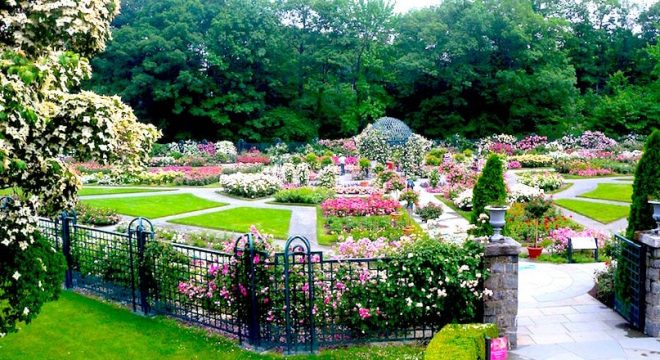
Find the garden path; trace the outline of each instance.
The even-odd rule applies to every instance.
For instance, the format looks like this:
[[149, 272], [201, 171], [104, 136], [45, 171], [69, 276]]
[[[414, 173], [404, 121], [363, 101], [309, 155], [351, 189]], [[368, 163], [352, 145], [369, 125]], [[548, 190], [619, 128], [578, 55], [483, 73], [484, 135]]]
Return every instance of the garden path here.
[[[312, 250], [328, 250], [329, 248], [318, 244], [317, 240], [316, 215], [316, 210], [314, 207], [279, 205], [267, 203], [274, 200], [273, 198], [260, 199], [251, 201], [233, 198], [217, 193], [218, 188], [181, 187], [176, 188], [167, 188], [172, 190], [165, 193], [161, 192], [105, 195], [81, 196], [81, 199], [94, 199], [117, 198], [153, 196], [188, 193], [194, 195], [200, 198], [230, 204], [226, 206], [207, 209], [153, 219], [150, 219], [155, 226], [166, 228], [179, 231], [205, 231], [236, 236], [240, 234], [226, 231], [207, 229], [184, 225], [169, 223], [170, 220], [222, 211], [238, 207], [245, 207], [279, 209], [290, 210], [292, 214], [289, 229], [289, 236], [298, 235], [303, 236], [309, 239]], [[284, 246], [284, 241], [276, 239], [276, 243], [280, 243]], [[106, 227], [106, 229], [113, 229], [114, 227]], [[130, 217], [123, 217], [130, 220]]]
[[[469, 223], [467, 220], [446, 205], [434, 196], [438, 194], [429, 193], [426, 189], [420, 186], [423, 181], [419, 180], [416, 184], [415, 190], [419, 189], [420, 196], [419, 201], [419, 206], [425, 206], [430, 203], [438, 205], [443, 208], [443, 213], [440, 218], [442, 226], [439, 231], [440, 236], [450, 236], [454, 234], [466, 234]], [[416, 216], [412, 216], [423, 228], [427, 225], [422, 223], [420, 218]]]
[[[591, 202], [619, 205], [631, 205], [628, 203], [606, 200], [583, 198], [578, 196], [596, 189], [597, 185], [603, 183], [625, 184], [629, 181], [621, 181], [621, 179], [627, 179], [630, 177], [595, 177], [597, 178], [573, 179], [567, 179], [566, 182], [574, 184], [565, 190], [551, 196], [555, 199], [576, 199]], [[607, 224], [604, 224], [564, 208], [558, 207], [564, 215], [572, 217], [578, 223], [586, 227], [608, 232], [612, 233], [616, 233], [627, 228], [627, 219], [623, 218]], [[507, 171], [507, 181], [511, 184], [517, 183], [516, 171]]]
[[602, 304], [587, 293], [594, 286], [593, 271], [604, 267], [603, 263], [591, 264], [563, 264], [533, 263], [522, 259], [519, 265], [519, 290], [518, 346], [510, 358], [516, 360], [532, 359], [536, 360], [623, 359], [648, 359], [660, 357], [660, 339], [648, 337], [629, 328], [626, 321], [612, 310]]

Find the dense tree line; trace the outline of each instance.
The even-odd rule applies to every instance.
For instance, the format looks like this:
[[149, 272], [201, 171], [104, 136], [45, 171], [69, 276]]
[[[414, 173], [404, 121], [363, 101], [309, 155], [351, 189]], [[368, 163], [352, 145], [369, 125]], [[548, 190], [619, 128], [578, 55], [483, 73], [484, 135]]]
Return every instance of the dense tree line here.
[[445, 0], [440, 5], [396, 15], [390, 2], [377, 0], [125, 0], [106, 52], [93, 61], [95, 78], [85, 86], [102, 93], [117, 94], [132, 105], [139, 117], [162, 128], [167, 139], [186, 138], [270, 140], [303, 140], [354, 135], [369, 122], [385, 114], [403, 119], [419, 132], [431, 138], [442, 138], [454, 133], [475, 137], [495, 132], [524, 133], [533, 132], [553, 136], [565, 132], [595, 129], [611, 134], [647, 133], [660, 123], [660, 50], [657, 44], [660, 20], [660, 2], [640, 12], [615, 0]]

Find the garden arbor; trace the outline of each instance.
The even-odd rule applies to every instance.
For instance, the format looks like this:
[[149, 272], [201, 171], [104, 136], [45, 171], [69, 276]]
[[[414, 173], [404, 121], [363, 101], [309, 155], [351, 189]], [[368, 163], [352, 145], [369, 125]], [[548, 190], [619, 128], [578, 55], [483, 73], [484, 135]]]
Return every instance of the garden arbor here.
[[383, 134], [387, 143], [391, 146], [398, 146], [405, 145], [408, 140], [413, 134], [410, 128], [401, 120], [391, 117], [382, 117], [373, 124], [373, 128]]
[[398, 119], [389, 117], [383, 117], [375, 122], [373, 125], [368, 125], [359, 135], [355, 137], [355, 142], [361, 156], [383, 163], [392, 160], [396, 161], [400, 163], [401, 171], [408, 175], [422, 175], [422, 164], [425, 153], [431, 148], [432, 143], [421, 135], [414, 134], [404, 122]]

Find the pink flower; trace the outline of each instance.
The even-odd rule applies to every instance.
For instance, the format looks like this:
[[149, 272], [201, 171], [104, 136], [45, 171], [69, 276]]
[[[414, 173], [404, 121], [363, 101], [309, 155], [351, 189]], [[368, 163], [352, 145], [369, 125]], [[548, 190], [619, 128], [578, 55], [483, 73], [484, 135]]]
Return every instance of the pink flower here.
[[359, 316], [363, 319], [367, 319], [371, 317], [370, 310], [366, 308], [359, 308], [358, 313], [359, 311]]

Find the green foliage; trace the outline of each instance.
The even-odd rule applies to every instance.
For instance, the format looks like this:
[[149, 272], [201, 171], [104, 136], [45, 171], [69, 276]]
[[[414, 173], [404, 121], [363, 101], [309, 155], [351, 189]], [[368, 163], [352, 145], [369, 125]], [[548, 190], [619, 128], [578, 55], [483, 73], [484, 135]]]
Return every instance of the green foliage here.
[[[406, 328], [419, 325], [419, 323], [440, 325], [455, 322], [466, 322], [475, 321], [481, 303], [479, 286], [488, 274], [482, 273], [483, 246], [470, 240], [461, 246], [439, 242], [433, 239], [422, 238], [412, 242], [404, 244], [390, 261], [374, 264], [388, 276], [377, 281], [364, 281], [358, 286], [353, 286], [343, 294], [341, 304], [338, 310], [343, 322], [358, 334], [381, 333], [393, 328]], [[356, 308], [356, 304], [363, 308], [380, 310], [380, 314], [362, 320]], [[338, 269], [336, 274], [340, 277], [345, 275], [344, 271], [355, 272], [352, 267]], [[442, 283], [432, 279], [443, 279]]]
[[277, 192], [274, 196], [276, 202], [284, 203], [303, 204], [320, 204], [325, 200], [334, 196], [334, 191], [325, 188], [303, 187], [298, 188], [286, 189]]
[[596, 271], [594, 275], [596, 286], [596, 298], [607, 306], [612, 307], [614, 302], [616, 269], [618, 267], [610, 263], [605, 269]]
[[[0, 333], [6, 334], [10, 332], [16, 331], [18, 322], [30, 323], [40, 311], [44, 303], [56, 299], [59, 295], [64, 276], [65, 264], [63, 256], [54, 250], [49, 240], [40, 234], [34, 233], [35, 242], [22, 251], [16, 253], [5, 251], [0, 252], [0, 279], [7, 279], [0, 282]], [[13, 309], [18, 309], [18, 313], [11, 311]]]
[[76, 207], [77, 220], [82, 224], [85, 224], [97, 226], [103, 226], [114, 225], [118, 223], [121, 219], [115, 210], [104, 208], [94, 208], [87, 205], [83, 203], [79, 203]]
[[415, 213], [421, 217], [424, 222], [425, 222], [431, 219], [436, 219], [440, 217], [443, 213], [443, 207], [434, 203], [429, 203], [423, 207], [419, 207], [415, 209]]
[[657, 195], [660, 190], [660, 130], [655, 129], [646, 141], [644, 153], [638, 164], [635, 174], [633, 185], [632, 203], [628, 219], [627, 238], [633, 238], [636, 231], [648, 230], [655, 228], [656, 224], [652, 218], [653, 208], [648, 202], [652, 196]]
[[384, 238], [390, 241], [398, 241], [404, 234], [403, 229], [411, 220], [406, 213], [400, 217], [394, 218], [387, 216], [357, 216], [337, 217], [331, 216], [323, 219], [322, 234], [326, 243], [337, 241], [340, 237], [345, 239], [350, 236], [357, 240], [364, 238], [373, 239]]
[[490, 155], [474, 188], [471, 221], [472, 224], [477, 224], [479, 215], [486, 212], [485, 207], [494, 203], [505, 203], [507, 195], [503, 177], [503, 164], [501, 158], [496, 155]]
[[485, 349], [485, 337], [495, 338], [498, 337], [499, 332], [496, 325], [492, 324], [452, 324], [444, 326], [442, 330], [435, 335], [427, 347], [424, 358], [426, 360], [486, 360]]

